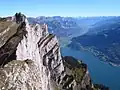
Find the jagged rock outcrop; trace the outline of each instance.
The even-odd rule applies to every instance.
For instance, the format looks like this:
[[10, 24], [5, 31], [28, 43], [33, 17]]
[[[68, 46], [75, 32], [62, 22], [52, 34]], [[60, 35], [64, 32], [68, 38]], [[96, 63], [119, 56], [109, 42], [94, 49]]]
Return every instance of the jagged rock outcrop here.
[[[1, 30], [0, 28], [0, 32], [6, 30], [8, 28], [10, 29], [3, 34], [5, 35], [0, 35], [1, 39], [0, 44], [0, 67], [1, 65], [0, 74], [0, 80], [1, 80], [0, 84], [0, 88], [4, 90], [92, 90], [92, 85], [90, 77], [86, 65], [75, 60], [75, 64], [69, 62], [70, 58], [62, 58], [61, 55], [60, 50], [59, 43], [55, 35], [49, 34], [47, 28], [48, 30], [47, 25], [41, 25], [37, 24], [33, 25], [30, 25], [26, 18], [23, 15], [19, 17], [23, 19], [14, 19], [19, 21], [1, 21], [5, 23], [4, 24], [9, 22], [14, 23], [15, 23], [11, 29], [11, 25], [7, 25], [4, 30], [3, 29]], [[12, 34], [9, 35], [8, 32], [9, 30], [13, 30]], [[6, 35], [6, 37], [3, 36]], [[17, 61], [12, 61], [15, 60]]]
[[16, 23], [20, 23], [25, 21], [26, 16], [22, 14], [20, 12], [15, 14], [15, 19]]
[[[30, 59], [34, 61], [34, 62], [38, 64], [40, 73], [41, 80], [41, 84], [39, 85], [41, 88], [41, 90], [52, 90], [51, 84], [50, 81], [51, 79], [49, 78], [53, 77], [55, 80], [63, 73], [61, 72], [65, 70], [64, 69], [61, 56], [60, 54], [58, 41], [56, 37], [56, 36], [53, 35], [48, 33], [47, 26], [48, 25], [37, 25], [39, 24], [33, 25], [29, 25], [29, 22], [28, 24], [27, 19], [24, 20], [26, 21], [23, 21], [15, 25], [18, 25], [18, 27], [15, 32], [13, 36], [12, 34], [9, 39], [8, 37], [7, 40], [4, 40], [4, 38], [2, 39], [6, 42], [2, 44], [1, 43], [0, 52], [0, 65], [3, 66], [9, 62], [13, 60], [23, 60]], [[6, 23], [9, 21], [3, 21], [2, 22]], [[11, 30], [10, 26], [11, 25], [6, 26], [9, 27]], [[16, 22], [11, 22], [14, 23]], [[5, 34], [6, 35], [7, 31]]]

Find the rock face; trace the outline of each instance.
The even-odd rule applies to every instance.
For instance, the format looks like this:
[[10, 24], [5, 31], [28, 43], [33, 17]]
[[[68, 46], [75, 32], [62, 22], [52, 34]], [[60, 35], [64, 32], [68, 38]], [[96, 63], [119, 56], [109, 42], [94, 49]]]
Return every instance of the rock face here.
[[16, 54], [17, 57], [16, 58], [17, 60], [21, 60], [30, 59], [37, 63], [39, 67], [41, 75], [42, 81], [41, 80], [42, 85], [41, 86], [42, 90], [49, 90], [51, 88], [50, 83], [50, 78], [53, 76], [56, 80], [61, 74], [63, 70], [64, 72], [64, 69], [61, 56], [60, 54], [58, 42], [57, 38], [53, 35], [49, 34], [47, 30], [47, 25], [39, 25], [37, 24], [33, 26], [31, 24], [31, 27], [27, 21], [26, 22], [26, 28], [27, 34], [26, 34], [18, 45], [17, 47]]
[[[40, 25], [38, 24], [34, 25], [30, 25], [26, 18], [21, 16], [22, 20], [20, 21], [16, 21], [17, 23], [12, 27], [12, 31], [14, 26], [18, 28], [14, 28], [14, 32], [9, 36], [6, 31], [3, 36], [7, 34], [7, 38], [0, 38], [5, 41], [0, 46], [0, 67], [1, 65], [0, 72], [0, 86], [1, 90], [92, 90], [92, 85], [90, 77], [86, 65], [75, 60], [73, 63], [69, 62], [70, 58], [62, 58], [61, 55], [60, 50], [59, 43], [55, 35], [49, 34], [47, 28], [48, 30], [47, 25]], [[6, 26], [11, 29], [10, 25]], [[16, 23], [13, 21], [11, 21], [11, 23]], [[4, 22], [10, 22], [8, 21], [1, 21]], [[1, 34], [0, 37], [2, 37]]]
[[0, 90], [42, 90], [41, 85], [41, 81], [40, 74], [41, 74], [38, 68], [38, 67], [33, 61], [29, 60], [21, 61], [17, 60], [13, 60], [15, 61], [12, 61], [4, 66], [1, 70], [0, 68]]

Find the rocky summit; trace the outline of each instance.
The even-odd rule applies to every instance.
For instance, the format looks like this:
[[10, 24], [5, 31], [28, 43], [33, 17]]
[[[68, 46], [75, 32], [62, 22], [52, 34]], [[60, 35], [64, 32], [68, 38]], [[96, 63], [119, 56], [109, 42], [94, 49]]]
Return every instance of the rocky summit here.
[[61, 55], [60, 50], [59, 43], [55, 35], [49, 33], [47, 25], [45, 24], [39, 25], [41, 24], [29, 24], [28, 20], [27, 19], [24, 15], [20, 13], [16, 13], [13, 17], [0, 18], [0, 90], [108, 90], [108, 88], [102, 85], [94, 85], [91, 80], [88, 69], [87, 70], [87, 65], [85, 64], [81, 61], [79, 61], [74, 58], [69, 56], [63, 57]]

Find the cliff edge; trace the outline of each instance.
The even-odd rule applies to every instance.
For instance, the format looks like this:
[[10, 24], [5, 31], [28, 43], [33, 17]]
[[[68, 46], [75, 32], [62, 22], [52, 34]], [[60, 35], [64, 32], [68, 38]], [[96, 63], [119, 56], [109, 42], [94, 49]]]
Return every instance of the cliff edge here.
[[22, 14], [20, 13], [16, 13], [14, 17], [0, 18], [0, 67], [0, 90], [108, 90], [108, 88], [101, 89], [96, 86], [96, 89], [94, 86], [89, 75], [89, 73], [87, 69], [87, 65], [77, 60], [72, 57], [62, 57], [60, 51], [59, 43], [55, 35], [49, 33], [47, 29], [48, 29], [46, 24], [42, 25], [37, 24], [33, 25], [29, 24], [26, 17]]

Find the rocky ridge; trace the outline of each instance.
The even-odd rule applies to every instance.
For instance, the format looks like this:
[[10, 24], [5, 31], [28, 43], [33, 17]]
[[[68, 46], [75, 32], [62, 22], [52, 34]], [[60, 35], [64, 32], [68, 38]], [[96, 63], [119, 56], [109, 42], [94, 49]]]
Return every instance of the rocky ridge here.
[[[4, 23], [4, 27], [7, 22], [13, 23], [12, 27], [11, 28], [11, 24], [6, 26], [4, 29], [0, 29], [0, 32], [5, 30], [4, 34], [0, 34], [1, 39], [0, 43], [0, 67], [1, 65], [0, 72], [0, 90], [94, 90], [95, 89], [91, 81], [88, 70], [87, 71], [87, 66], [81, 62], [79, 62], [75, 60], [71, 59], [73, 57], [68, 58], [62, 57], [60, 51], [59, 43], [55, 35], [49, 33], [47, 29], [48, 29], [46, 24], [42, 25], [37, 24], [33, 25], [30, 25], [25, 16], [20, 14], [18, 16], [13, 18], [10, 20], [3, 19], [5, 20], [0, 21], [0, 23]], [[7, 32], [11, 30], [11, 34]], [[16, 21], [19, 20], [21, 21]], [[68, 61], [70, 60], [71, 62]]]

